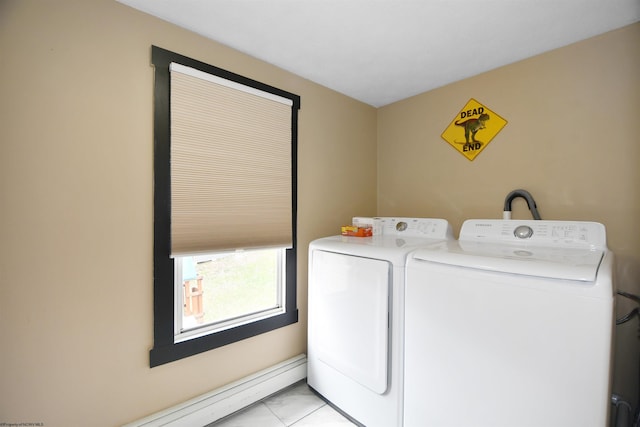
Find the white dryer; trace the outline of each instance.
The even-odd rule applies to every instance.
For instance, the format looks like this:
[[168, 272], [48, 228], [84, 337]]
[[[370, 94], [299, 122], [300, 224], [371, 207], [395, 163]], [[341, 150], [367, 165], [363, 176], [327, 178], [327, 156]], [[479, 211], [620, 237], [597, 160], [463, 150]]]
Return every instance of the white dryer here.
[[451, 228], [446, 220], [415, 218], [376, 218], [373, 237], [332, 236], [313, 241], [309, 248], [308, 384], [326, 399], [353, 419], [369, 427], [394, 427], [402, 425], [403, 320], [405, 267], [407, 254], [417, 248], [453, 238]]
[[613, 255], [606, 247], [606, 235], [604, 225], [592, 222], [493, 220], [468, 220], [463, 224], [458, 241], [444, 243], [415, 251], [407, 260], [405, 363], [405, 427], [448, 426], [500, 427], [607, 426], [610, 403], [610, 374], [614, 320], [614, 287], [612, 281]]

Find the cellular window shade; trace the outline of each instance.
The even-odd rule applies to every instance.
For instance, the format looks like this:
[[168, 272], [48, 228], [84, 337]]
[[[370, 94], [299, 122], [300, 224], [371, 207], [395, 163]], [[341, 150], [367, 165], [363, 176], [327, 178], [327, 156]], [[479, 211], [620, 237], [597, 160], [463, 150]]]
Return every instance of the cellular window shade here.
[[280, 247], [292, 247], [292, 117], [291, 100], [217, 77], [192, 68], [172, 63], [170, 107], [171, 123], [171, 254], [176, 256], [233, 249]]

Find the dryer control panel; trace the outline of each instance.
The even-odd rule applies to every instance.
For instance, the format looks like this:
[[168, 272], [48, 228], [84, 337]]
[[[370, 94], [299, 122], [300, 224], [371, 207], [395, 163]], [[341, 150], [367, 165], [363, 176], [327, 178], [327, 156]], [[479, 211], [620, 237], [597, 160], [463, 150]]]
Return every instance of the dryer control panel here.
[[353, 217], [353, 224], [370, 224], [373, 228], [373, 235], [417, 237], [436, 239], [447, 239], [452, 238], [452, 232], [449, 222], [443, 219], [433, 218], [390, 217]]
[[575, 221], [520, 220], [482, 220], [472, 219], [464, 222], [460, 233], [459, 240], [464, 241], [480, 241], [500, 243], [529, 244], [539, 246], [578, 248], [597, 248], [602, 249], [606, 248], [606, 233], [604, 225], [595, 222]]

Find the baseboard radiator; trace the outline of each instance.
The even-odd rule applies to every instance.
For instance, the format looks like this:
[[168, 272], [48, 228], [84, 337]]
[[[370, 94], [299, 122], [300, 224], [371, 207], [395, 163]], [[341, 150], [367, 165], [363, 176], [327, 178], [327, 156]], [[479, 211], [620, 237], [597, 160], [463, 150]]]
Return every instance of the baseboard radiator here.
[[158, 427], [162, 426], [181, 427], [205, 426], [250, 405], [295, 383], [305, 378], [307, 374], [307, 360], [306, 355], [302, 354], [259, 372], [170, 408], [124, 426], [122, 427]]

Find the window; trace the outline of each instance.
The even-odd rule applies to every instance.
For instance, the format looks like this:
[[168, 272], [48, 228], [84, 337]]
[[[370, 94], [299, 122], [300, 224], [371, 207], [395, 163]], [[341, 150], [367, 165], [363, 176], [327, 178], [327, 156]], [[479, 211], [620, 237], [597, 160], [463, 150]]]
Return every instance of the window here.
[[280, 285], [287, 279], [283, 275], [285, 269], [284, 262], [286, 249], [268, 249], [263, 249], [220, 252], [203, 255], [174, 258], [175, 274], [175, 341], [181, 341], [216, 332], [278, 314], [284, 313], [286, 292]]
[[150, 352], [150, 363], [153, 367], [241, 340], [297, 322], [296, 291], [296, 216], [297, 114], [300, 104], [299, 96], [154, 46], [151, 59], [155, 69], [154, 98], [154, 346]]

